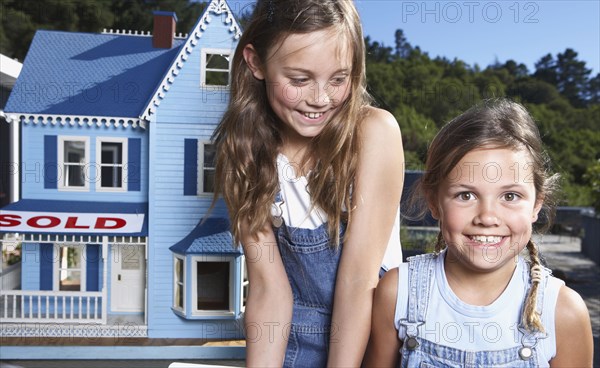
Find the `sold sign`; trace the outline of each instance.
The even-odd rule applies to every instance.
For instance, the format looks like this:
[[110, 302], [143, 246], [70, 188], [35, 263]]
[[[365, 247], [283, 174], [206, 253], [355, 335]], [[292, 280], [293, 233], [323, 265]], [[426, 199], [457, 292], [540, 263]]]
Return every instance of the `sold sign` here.
[[142, 231], [145, 214], [118, 214], [112, 213], [106, 214], [78, 213], [39, 212], [17, 211], [0, 211], [0, 230], [4, 232], [31, 232], [54, 233], [116, 233], [123, 234], [138, 233]]

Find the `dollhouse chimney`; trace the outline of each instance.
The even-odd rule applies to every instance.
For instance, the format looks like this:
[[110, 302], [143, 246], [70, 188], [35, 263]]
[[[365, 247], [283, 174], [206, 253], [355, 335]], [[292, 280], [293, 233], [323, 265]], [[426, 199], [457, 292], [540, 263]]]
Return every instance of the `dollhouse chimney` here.
[[173, 41], [174, 37], [177, 18], [175, 12], [161, 11], [154, 11], [153, 14], [154, 18], [153, 35], [153, 39], [152, 43], [154, 48], [171, 48], [173, 45]]

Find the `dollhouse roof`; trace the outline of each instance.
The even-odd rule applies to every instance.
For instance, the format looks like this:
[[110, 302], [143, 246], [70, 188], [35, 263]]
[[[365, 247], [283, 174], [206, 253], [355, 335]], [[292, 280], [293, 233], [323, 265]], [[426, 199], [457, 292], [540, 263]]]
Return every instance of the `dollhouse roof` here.
[[169, 248], [172, 252], [185, 255], [186, 254], [242, 254], [241, 248], [234, 248], [232, 235], [229, 231], [229, 220], [225, 218], [209, 218], [205, 219], [201, 219], [197, 226], [183, 239]]
[[153, 48], [151, 36], [112, 34], [94, 34], [39, 30], [35, 35], [25, 60], [23, 68], [5, 108], [6, 113], [73, 115], [86, 116], [109, 116], [138, 118], [145, 105], [183, 44], [185, 40], [175, 39], [173, 49]]

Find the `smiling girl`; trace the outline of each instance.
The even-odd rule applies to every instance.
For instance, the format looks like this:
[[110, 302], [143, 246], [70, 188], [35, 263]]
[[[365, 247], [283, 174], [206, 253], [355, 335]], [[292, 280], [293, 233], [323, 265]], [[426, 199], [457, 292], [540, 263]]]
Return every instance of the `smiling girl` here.
[[399, 204], [403, 183], [403, 156], [401, 135], [397, 122], [390, 113], [370, 106], [365, 80], [365, 48], [359, 17], [352, 1], [314, 0], [259, 0], [239, 42], [232, 64], [230, 105], [215, 133], [217, 149], [216, 186], [227, 204], [236, 242], [240, 242], [246, 255], [249, 284], [245, 318], [248, 366], [322, 367], [327, 366], [355, 367], [360, 365], [368, 341], [373, 294], [381, 274], [401, 262], [399, 231]]
[[[582, 298], [541, 265], [537, 246], [532, 240], [533, 225], [543, 207], [551, 207], [558, 177], [548, 173], [546, 159], [537, 127], [525, 109], [519, 104], [505, 100], [491, 100], [471, 109], [445, 125], [433, 140], [428, 152], [425, 173], [420, 184], [420, 189], [431, 213], [439, 222], [440, 230], [435, 253], [409, 258], [409, 262], [385, 274], [377, 289], [373, 314], [372, 333], [365, 361], [367, 367], [392, 367], [401, 362], [401, 367], [591, 367], [593, 345], [589, 315]], [[525, 248], [528, 255], [527, 260], [520, 254]]]

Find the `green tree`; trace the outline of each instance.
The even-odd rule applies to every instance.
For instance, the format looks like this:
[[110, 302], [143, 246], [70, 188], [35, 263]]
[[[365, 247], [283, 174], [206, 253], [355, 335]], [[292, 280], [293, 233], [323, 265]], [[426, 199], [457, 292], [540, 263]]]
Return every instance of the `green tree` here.
[[557, 55], [556, 67], [557, 77], [557, 88], [571, 103], [575, 107], [581, 107], [585, 106], [585, 94], [586, 94], [588, 78], [591, 71], [590, 69], [586, 68], [585, 62], [577, 59], [578, 53], [568, 47], [564, 52]]
[[593, 199], [593, 205], [595, 209], [597, 214], [600, 214], [600, 159], [598, 159], [595, 164], [589, 166], [584, 177], [584, 178], [591, 188]]
[[395, 33], [395, 58], [405, 58], [409, 57], [412, 51], [412, 45], [408, 42], [406, 37], [402, 29], [397, 29]]

